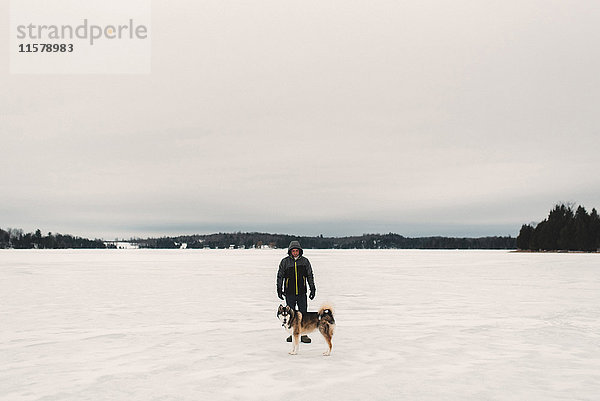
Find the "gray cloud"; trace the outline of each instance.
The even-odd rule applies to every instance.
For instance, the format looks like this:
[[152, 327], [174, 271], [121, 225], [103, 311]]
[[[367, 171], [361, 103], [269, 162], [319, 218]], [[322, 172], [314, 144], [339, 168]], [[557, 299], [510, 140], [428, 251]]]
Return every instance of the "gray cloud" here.
[[183, 2], [154, 4], [152, 34], [153, 65], [151, 75], [9, 76], [6, 64], [0, 73], [0, 131], [2, 150], [0, 225], [102, 236], [243, 230], [335, 235], [393, 231], [408, 235], [469, 235], [516, 234], [522, 223], [542, 218], [555, 201], [567, 200], [600, 207], [598, 112], [600, 89], [597, 24], [600, 14], [586, 2], [513, 1], [498, 3], [432, 1], [409, 4], [398, 2], [263, 2], [257, 4], [228, 1]]

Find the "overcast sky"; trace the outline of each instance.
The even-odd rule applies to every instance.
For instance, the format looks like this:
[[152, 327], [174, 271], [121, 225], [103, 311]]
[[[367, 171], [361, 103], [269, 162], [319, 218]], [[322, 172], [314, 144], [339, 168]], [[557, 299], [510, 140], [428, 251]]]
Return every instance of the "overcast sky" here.
[[[513, 0], [493, 1], [387, 1], [189, 0], [152, 3], [152, 73], [147, 75], [10, 75], [6, 56], [0, 66], [0, 226], [106, 238], [232, 231], [259, 231], [313, 235], [346, 235], [389, 231], [409, 236], [440, 235], [517, 235], [521, 224], [541, 220], [556, 202], [569, 201], [600, 208], [600, 30], [600, 8], [596, 1]], [[8, 54], [8, 37], [1, 38], [2, 53]], [[2, 1], [0, 11], [7, 16], [9, 6]]]

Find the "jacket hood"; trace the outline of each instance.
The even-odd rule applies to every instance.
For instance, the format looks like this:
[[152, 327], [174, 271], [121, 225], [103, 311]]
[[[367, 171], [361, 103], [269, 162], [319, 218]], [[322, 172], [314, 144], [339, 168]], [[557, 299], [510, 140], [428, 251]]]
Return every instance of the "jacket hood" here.
[[300, 254], [298, 255], [302, 256], [303, 254], [303, 250], [299, 242], [300, 241], [291, 241], [288, 248], [288, 255], [292, 256], [291, 255], [291, 250], [294, 249], [298, 249], [300, 252]]

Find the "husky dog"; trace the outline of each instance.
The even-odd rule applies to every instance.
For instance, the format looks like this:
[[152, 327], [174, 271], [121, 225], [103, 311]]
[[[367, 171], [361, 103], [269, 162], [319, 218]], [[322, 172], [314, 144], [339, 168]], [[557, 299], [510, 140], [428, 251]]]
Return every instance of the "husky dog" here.
[[288, 306], [279, 305], [277, 316], [286, 330], [292, 334], [293, 338], [293, 347], [289, 354], [296, 355], [299, 347], [299, 339], [301, 334], [309, 333], [318, 329], [325, 339], [328, 345], [328, 350], [322, 354], [328, 356], [331, 354], [332, 344], [331, 340], [334, 333], [335, 326], [335, 322], [332, 308], [328, 306], [322, 306], [318, 312], [312, 312], [302, 313], [293, 309]]

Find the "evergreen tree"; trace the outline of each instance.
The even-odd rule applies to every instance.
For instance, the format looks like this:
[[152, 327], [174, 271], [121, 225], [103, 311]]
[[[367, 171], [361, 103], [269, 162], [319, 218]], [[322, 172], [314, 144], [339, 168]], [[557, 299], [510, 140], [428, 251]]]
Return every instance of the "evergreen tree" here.
[[532, 249], [532, 241], [534, 234], [534, 228], [530, 225], [523, 225], [517, 238], [517, 248], [521, 250], [527, 250]]
[[574, 241], [576, 245], [576, 250], [585, 251], [593, 251], [593, 239], [590, 234], [590, 217], [587, 212], [583, 206], [579, 206], [576, 211], [575, 215], [574, 224]]
[[0, 229], [0, 249], [3, 248], [8, 248], [10, 245], [10, 236], [9, 232], [4, 230]]
[[600, 250], [600, 217], [594, 207], [590, 215], [589, 225], [590, 245], [593, 250]]
[[545, 250], [595, 251], [600, 248], [600, 219], [595, 208], [590, 215], [583, 206], [579, 206], [574, 213], [572, 206], [563, 204], [557, 204], [550, 212], [547, 218], [542, 221], [533, 229], [526, 225], [522, 226], [521, 231], [517, 240], [518, 249]]

